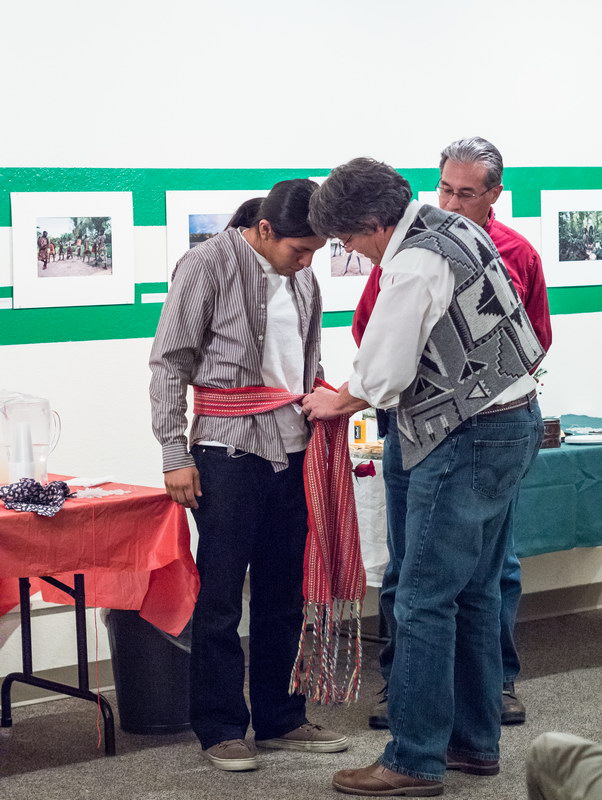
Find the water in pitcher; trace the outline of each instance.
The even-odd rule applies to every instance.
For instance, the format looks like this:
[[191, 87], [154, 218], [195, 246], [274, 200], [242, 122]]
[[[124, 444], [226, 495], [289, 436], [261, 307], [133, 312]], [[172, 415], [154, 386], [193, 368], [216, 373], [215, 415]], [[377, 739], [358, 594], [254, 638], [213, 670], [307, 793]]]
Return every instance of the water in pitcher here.
[[33, 444], [32, 447], [33, 455], [34, 479], [44, 485], [48, 483], [47, 461], [49, 452], [49, 445], [43, 445]]
[[17, 480], [21, 477], [33, 477], [41, 483], [47, 483], [47, 458], [57, 444], [60, 433], [60, 419], [56, 413], [50, 409], [50, 405], [47, 399], [12, 392], [0, 393], [0, 484]]

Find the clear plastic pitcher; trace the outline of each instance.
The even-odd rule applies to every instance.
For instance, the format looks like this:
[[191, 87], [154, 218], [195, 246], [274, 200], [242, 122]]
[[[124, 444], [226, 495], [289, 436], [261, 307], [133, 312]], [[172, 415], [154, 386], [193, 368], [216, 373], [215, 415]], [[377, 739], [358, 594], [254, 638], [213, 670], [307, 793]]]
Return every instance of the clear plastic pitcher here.
[[0, 484], [15, 481], [22, 477], [33, 477], [41, 483], [48, 483], [47, 460], [59, 440], [61, 429], [60, 417], [57, 412], [51, 410], [48, 399], [11, 392], [0, 392]]

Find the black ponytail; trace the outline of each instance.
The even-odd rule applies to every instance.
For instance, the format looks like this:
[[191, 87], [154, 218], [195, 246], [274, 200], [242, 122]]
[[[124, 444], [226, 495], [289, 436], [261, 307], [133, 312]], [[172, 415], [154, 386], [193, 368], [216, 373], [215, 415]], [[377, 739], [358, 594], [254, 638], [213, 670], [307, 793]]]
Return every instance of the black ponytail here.
[[318, 184], [308, 179], [293, 179], [279, 182], [275, 184], [267, 196], [262, 201], [255, 224], [264, 219], [269, 222], [274, 233], [277, 238], [300, 238], [317, 236], [308, 221], [309, 207], [309, 202], [312, 195], [318, 188]]
[[248, 228], [253, 227], [260, 220], [259, 212], [263, 199], [262, 197], [256, 197], [243, 202], [233, 215], [226, 226], [226, 228], [237, 228], [241, 227]]

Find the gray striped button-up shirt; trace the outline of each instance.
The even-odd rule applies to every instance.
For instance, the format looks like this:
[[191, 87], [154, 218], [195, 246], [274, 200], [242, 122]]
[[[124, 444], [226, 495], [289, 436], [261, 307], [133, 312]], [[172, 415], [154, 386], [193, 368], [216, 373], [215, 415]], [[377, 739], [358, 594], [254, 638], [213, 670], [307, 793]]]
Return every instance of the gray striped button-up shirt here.
[[[186, 438], [187, 386], [192, 384], [204, 387], [231, 388], [262, 385], [262, 359], [267, 316], [267, 277], [253, 253], [236, 229], [228, 229], [187, 252], [177, 264], [159, 323], [150, 358], [152, 377], [150, 388], [153, 430], [163, 449], [163, 471], [195, 465]], [[272, 461], [275, 470], [286, 468], [288, 461], [273, 411], [252, 416], [228, 418], [194, 416], [190, 436], [190, 443], [202, 440], [223, 442]], [[310, 392], [316, 376], [323, 376], [320, 362], [321, 299], [317, 281], [311, 269], [305, 268], [291, 277], [297, 302], [304, 353], [304, 391]]]

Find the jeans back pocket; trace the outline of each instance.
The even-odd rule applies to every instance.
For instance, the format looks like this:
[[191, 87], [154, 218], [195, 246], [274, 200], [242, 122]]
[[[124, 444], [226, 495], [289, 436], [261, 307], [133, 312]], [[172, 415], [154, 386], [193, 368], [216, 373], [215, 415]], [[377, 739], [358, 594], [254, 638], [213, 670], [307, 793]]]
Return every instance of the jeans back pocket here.
[[487, 497], [494, 498], [514, 487], [521, 479], [527, 468], [531, 450], [531, 437], [527, 435], [518, 439], [512, 440], [475, 440], [473, 447], [473, 489]]

